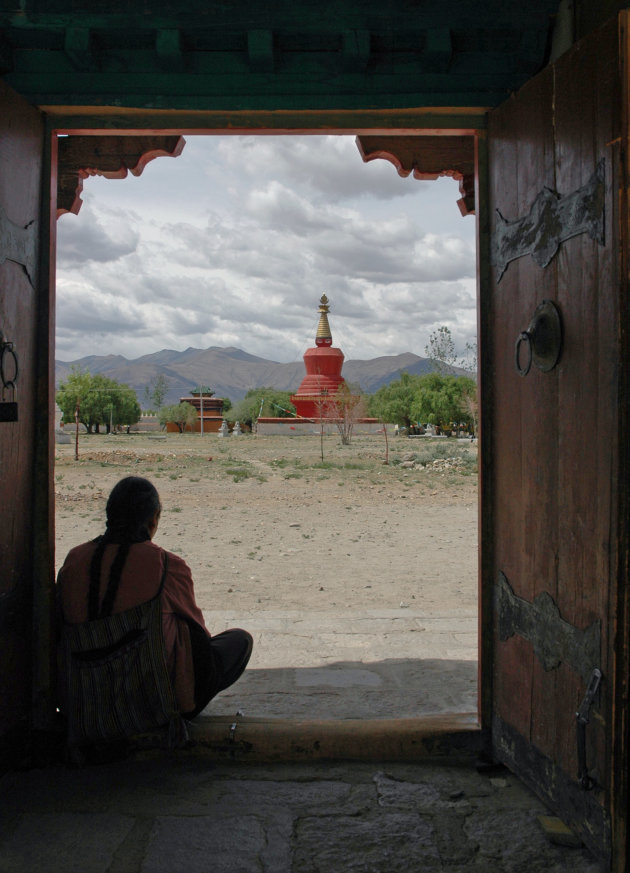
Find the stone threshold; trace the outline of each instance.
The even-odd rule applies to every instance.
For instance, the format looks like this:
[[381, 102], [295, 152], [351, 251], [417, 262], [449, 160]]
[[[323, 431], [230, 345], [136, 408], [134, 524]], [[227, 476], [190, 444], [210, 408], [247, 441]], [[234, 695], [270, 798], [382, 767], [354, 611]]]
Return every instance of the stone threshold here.
[[[480, 727], [477, 713], [427, 715], [416, 718], [387, 719], [304, 720], [280, 718], [262, 718], [238, 716], [231, 718], [222, 716], [202, 717], [189, 725], [190, 751], [217, 761], [240, 761], [248, 763], [305, 763], [321, 761], [344, 761], [363, 762], [386, 761], [413, 762], [460, 755], [480, 755], [486, 746], [486, 734]], [[146, 735], [133, 740], [134, 751], [160, 746], [155, 736]]]

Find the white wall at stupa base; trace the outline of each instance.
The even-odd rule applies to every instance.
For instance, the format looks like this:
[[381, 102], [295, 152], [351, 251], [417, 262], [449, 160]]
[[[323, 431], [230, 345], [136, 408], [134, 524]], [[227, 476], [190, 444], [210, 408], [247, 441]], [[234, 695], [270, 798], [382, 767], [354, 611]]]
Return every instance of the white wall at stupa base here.
[[[297, 420], [292, 418], [260, 418], [256, 423], [255, 429], [258, 434], [265, 435], [283, 435], [288, 436], [311, 435], [320, 435], [321, 431], [320, 422], [316, 421]], [[363, 434], [375, 434], [382, 433], [383, 424], [372, 418], [357, 422], [354, 426], [353, 436], [359, 436]], [[325, 435], [339, 434], [337, 426], [334, 422], [324, 421], [323, 426]], [[394, 433], [394, 425], [387, 425], [388, 433]]]

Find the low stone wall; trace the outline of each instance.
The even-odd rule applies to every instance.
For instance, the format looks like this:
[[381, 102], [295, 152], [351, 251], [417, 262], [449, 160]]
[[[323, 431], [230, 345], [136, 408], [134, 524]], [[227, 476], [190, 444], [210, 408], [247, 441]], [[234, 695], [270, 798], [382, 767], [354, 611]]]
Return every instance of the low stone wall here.
[[[220, 430], [223, 420], [223, 418], [219, 416], [208, 416], [204, 415], [204, 433], [216, 433]], [[185, 432], [201, 433], [201, 429], [200, 420], [198, 419], [192, 427], [188, 425], [185, 429]], [[177, 425], [169, 421], [166, 426], [166, 431], [169, 433], [179, 433], [179, 429]]]
[[[314, 420], [310, 421], [291, 418], [278, 418], [264, 417], [258, 419], [256, 425], [256, 432], [261, 435], [279, 435], [292, 436], [321, 434], [321, 423]], [[362, 419], [354, 424], [353, 435], [382, 433], [383, 424], [375, 419]], [[328, 435], [338, 433], [337, 425], [333, 422], [323, 422], [324, 433]], [[393, 427], [388, 425], [388, 432]]]

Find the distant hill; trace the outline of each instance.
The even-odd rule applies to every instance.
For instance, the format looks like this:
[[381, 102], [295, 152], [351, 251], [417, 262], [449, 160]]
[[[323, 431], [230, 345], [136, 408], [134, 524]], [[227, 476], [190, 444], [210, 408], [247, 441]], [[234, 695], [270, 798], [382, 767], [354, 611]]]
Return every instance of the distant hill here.
[[[56, 385], [68, 376], [73, 366], [79, 366], [93, 374], [98, 373], [131, 386], [136, 392], [139, 402], [144, 405], [144, 389], [157, 375], [164, 375], [170, 386], [164, 404], [176, 403], [197, 384], [210, 385], [217, 396], [230, 398], [234, 402], [240, 399], [252, 388], [269, 387], [291, 391], [296, 391], [305, 374], [304, 362], [280, 363], [251, 355], [238, 348], [211, 347], [207, 349], [189, 348], [182, 352], [164, 350], [131, 360], [119, 355], [89, 356], [69, 362], [56, 361]], [[403, 370], [412, 374], [425, 374], [433, 371], [432, 361], [410, 352], [394, 356], [384, 356], [368, 360], [345, 361], [342, 373], [347, 382], [360, 386], [363, 392], [372, 394], [380, 387], [398, 378]], [[454, 374], [462, 374], [461, 370], [453, 368]]]

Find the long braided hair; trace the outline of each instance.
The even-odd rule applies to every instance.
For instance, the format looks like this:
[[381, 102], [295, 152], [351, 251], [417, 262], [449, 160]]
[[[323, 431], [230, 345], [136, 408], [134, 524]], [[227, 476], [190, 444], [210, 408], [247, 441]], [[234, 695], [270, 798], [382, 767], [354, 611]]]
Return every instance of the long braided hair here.
[[[93, 620], [110, 615], [113, 607], [120, 582], [122, 571], [132, 544], [150, 540], [149, 524], [161, 510], [161, 506], [158, 492], [151, 482], [141, 477], [129, 476], [119, 481], [110, 494], [106, 508], [107, 525], [105, 533], [95, 541], [97, 543], [90, 565], [90, 583], [88, 593], [88, 620]], [[118, 550], [111, 567], [106, 592], [99, 610], [99, 599], [101, 568], [104, 553], [107, 544], [118, 544]]]

